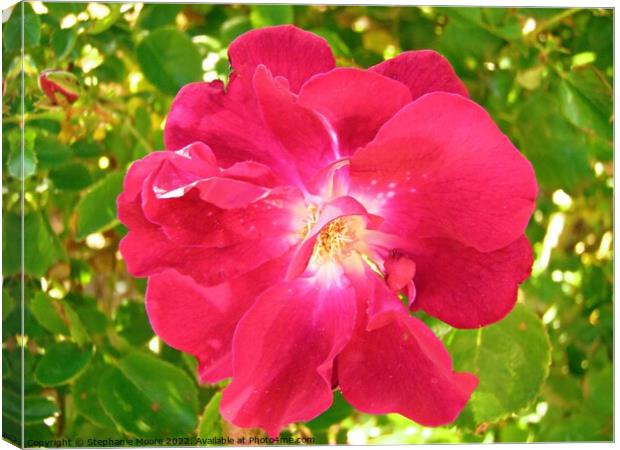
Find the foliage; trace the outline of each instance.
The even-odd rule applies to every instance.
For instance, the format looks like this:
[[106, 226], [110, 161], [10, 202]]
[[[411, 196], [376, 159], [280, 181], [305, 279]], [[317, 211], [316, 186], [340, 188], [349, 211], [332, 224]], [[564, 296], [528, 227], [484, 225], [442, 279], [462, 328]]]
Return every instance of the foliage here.
[[[337, 392], [332, 408], [311, 422], [291, 426], [282, 437], [313, 437], [316, 443], [384, 443], [612, 440], [612, 432], [612, 100], [612, 10], [347, 6], [306, 6], [53, 3], [16, 5], [3, 31], [3, 320], [3, 427], [5, 437], [15, 441], [19, 435], [21, 352], [24, 348], [25, 440], [74, 439], [175, 438], [167, 445], [187, 445], [191, 438], [259, 436], [258, 430], [240, 430], [222, 420], [217, 409], [223, 385], [198, 385], [195, 373], [196, 361], [160, 343], [149, 327], [143, 305], [145, 282], [128, 276], [117, 248], [126, 230], [116, 220], [115, 201], [129, 163], [163, 146], [162, 124], [176, 90], [187, 82], [228, 77], [227, 46], [236, 36], [254, 27], [290, 22], [327, 38], [340, 64], [367, 67], [409, 49], [433, 48], [446, 55], [467, 85], [473, 99], [485, 107], [502, 129], [534, 164], [540, 187], [537, 210], [527, 232], [536, 253], [533, 275], [520, 289], [520, 304], [506, 320], [480, 331], [457, 331], [426, 318], [452, 353], [457, 369], [477, 371], [482, 383], [455, 425], [428, 430], [398, 415], [371, 416], [355, 412]], [[63, 91], [50, 95], [42, 92], [36, 79], [45, 68], [71, 72], [79, 82], [77, 101]], [[21, 7], [24, 14], [24, 152], [21, 160]], [[20, 338], [22, 203], [23, 207], [25, 336]]]

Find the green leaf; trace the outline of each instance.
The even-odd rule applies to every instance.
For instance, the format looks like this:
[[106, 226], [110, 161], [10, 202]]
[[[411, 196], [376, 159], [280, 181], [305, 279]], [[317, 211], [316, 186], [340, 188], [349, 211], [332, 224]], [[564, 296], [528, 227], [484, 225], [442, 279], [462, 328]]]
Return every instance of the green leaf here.
[[[55, 401], [49, 398], [36, 395], [26, 395], [24, 398], [24, 423], [31, 424], [40, 422], [44, 419], [51, 417], [59, 413], [59, 408]], [[7, 389], [3, 389], [2, 392], [3, 415], [6, 415], [16, 422], [21, 423], [21, 399], [19, 395], [12, 392]]]
[[[580, 412], [571, 415], [567, 419], [564, 411], [559, 418], [554, 422], [552, 426], [542, 432], [539, 436], [537, 440], [541, 441], [556, 442], [560, 441], [571, 442], [578, 442], [606, 440], [611, 441], [612, 439], [611, 433], [600, 433], [601, 423], [596, 417], [584, 412]], [[547, 417], [551, 414], [547, 412]]]
[[85, 30], [85, 33], [93, 35], [101, 33], [107, 30], [114, 25], [117, 20], [121, 17], [120, 9], [121, 5], [112, 3], [106, 3], [105, 6], [109, 9], [109, 13], [105, 17], [92, 20]]
[[101, 152], [100, 146], [97, 142], [87, 139], [85, 140], [80, 140], [73, 143], [71, 147], [76, 156], [83, 158], [89, 158], [98, 156]]
[[[503, 40], [481, 24], [480, 8], [440, 8], [441, 12], [448, 16], [448, 22], [439, 39], [436, 50], [445, 55], [460, 75], [480, 66], [484, 61], [492, 60], [504, 44]], [[477, 65], [472, 68], [472, 64]]]
[[581, 129], [597, 135], [606, 140], [611, 140], [613, 136], [613, 125], [611, 120], [613, 112], [612, 95], [612, 89], [603, 75], [598, 73], [597, 69], [592, 66], [583, 66], [573, 70], [566, 79], [562, 80], [559, 85], [559, 96], [564, 116], [575, 126]]
[[77, 411], [97, 426], [104, 428], [114, 428], [115, 425], [105, 412], [99, 400], [100, 393], [98, 389], [100, 381], [105, 371], [106, 367], [103, 362], [95, 357], [91, 363], [87, 368], [74, 382], [71, 389]]
[[181, 437], [193, 434], [196, 426], [198, 407], [198, 393], [194, 383], [185, 372], [149, 354], [133, 351], [119, 360], [117, 368], [110, 367], [103, 376], [99, 385], [100, 401], [106, 412], [119, 428], [125, 432], [141, 437]]
[[69, 327], [72, 339], [79, 345], [81, 346], [89, 342], [90, 342], [90, 337], [83, 324], [78, 314], [67, 302], [63, 302], [63, 310], [69, 324]]
[[259, 4], [255, 5], [251, 5], [250, 20], [251, 23], [254, 28], [292, 23], [294, 19], [293, 7], [290, 5], [262, 5]]
[[247, 17], [243, 15], [237, 15], [225, 21], [222, 25], [220, 30], [222, 42], [227, 45], [233, 40], [241, 34], [246, 32], [252, 29], [251, 23]]
[[[8, 360], [8, 351], [4, 351], [3, 353], [2, 351], [2, 379], [5, 379], [15, 375], [12, 373], [10, 364]], [[4, 301], [4, 295], [3, 297], [3, 303]]]
[[176, 16], [180, 11], [183, 5], [179, 4], [145, 4], [140, 13], [137, 24], [140, 28], [148, 30], [153, 30], [167, 25], [174, 24]]
[[67, 57], [71, 52], [75, 46], [77, 38], [77, 33], [74, 27], [67, 29], [57, 29], [52, 33], [51, 40], [51, 45], [55, 52], [58, 59], [63, 59]]
[[72, 155], [71, 149], [57, 140], [54, 136], [45, 134], [38, 134], [34, 148], [36, 153], [39, 166], [45, 169], [62, 165], [70, 159]]
[[134, 114], [135, 118], [135, 126], [140, 135], [147, 139], [150, 133], [151, 129], [151, 121], [150, 116], [146, 108], [142, 107], [137, 107]]
[[89, 170], [84, 164], [77, 162], [73, 162], [51, 170], [49, 176], [57, 189], [69, 191], [79, 191], [89, 186], [92, 182], [92, 178]]
[[3, 239], [2, 250], [3, 274], [6, 276], [21, 273], [21, 242], [22, 238], [21, 221], [22, 217], [18, 214], [10, 212], [6, 212], [3, 216]]
[[202, 59], [198, 50], [188, 35], [176, 29], [159, 29], [152, 32], [138, 44], [136, 53], [139, 64], [148, 80], [163, 92], [170, 95], [175, 95], [182, 86], [188, 83], [201, 80], [202, 74]]
[[[89, 418], [81, 416], [77, 416], [73, 422], [65, 430], [65, 436], [87, 436], [90, 438], [108, 442], [108, 445], [113, 445], [113, 440], [118, 441], [117, 445], [122, 446], [125, 437], [108, 418], [108, 426], [102, 426], [92, 422]], [[106, 417], [104, 411], [100, 412]]]
[[335, 424], [339, 423], [353, 413], [353, 408], [343, 397], [341, 393], [337, 392], [334, 395], [334, 401], [331, 407], [326, 411], [306, 424], [311, 430], [325, 430]]
[[52, 300], [44, 292], [37, 292], [29, 303], [28, 306], [32, 314], [39, 323], [47, 330], [54, 334], [69, 335], [69, 331], [65, 322], [62, 318], [60, 312], [62, 308], [60, 301]]
[[89, 234], [104, 230], [114, 225], [116, 221], [116, 199], [122, 190], [123, 172], [115, 172], [108, 175], [94, 185], [79, 202], [76, 208], [78, 216], [76, 238], [82, 240]]
[[588, 146], [585, 135], [579, 132], [558, 113], [560, 106], [557, 98], [552, 94], [537, 92], [520, 105], [519, 112], [514, 125], [514, 135], [518, 137], [519, 143], [518, 147], [532, 163], [536, 170], [537, 179], [543, 188], [553, 190], [561, 188], [570, 193], [593, 176], [588, 161]]
[[32, 176], [36, 172], [37, 164], [37, 157], [34, 151], [35, 142], [37, 138], [37, 134], [35, 130], [29, 128], [24, 131], [23, 140], [23, 153], [22, 150], [22, 136], [19, 129], [11, 130], [8, 137], [10, 150], [7, 165], [9, 173], [13, 178], [22, 179], [22, 165], [23, 171], [24, 179]]
[[[12, 147], [7, 164], [9, 174], [15, 178], [22, 179], [22, 154], [21, 149]], [[23, 178], [25, 179], [30, 177], [35, 174], [37, 162], [36, 155], [32, 149], [24, 148], [23, 157]]]
[[198, 426], [197, 433], [197, 437], [201, 439], [211, 439], [225, 436], [221, 417], [219, 412], [219, 408], [222, 396], [222, 392], [216, 392], [206, 405]]
[[[38, 211], [24, 214], [24, 262], [25, 272], [36, 277], [42, 277], [51, 265], [60, 260], [65, 258], [64, 250], [57, 237], [53, 232], [46, 218]], [[4, 230], [3, 235], [3, 275], [12, 275], [21, 272], [21, 218], [19, 214], [8, 212], [3, 217]]]
[[90, 305], [77, 306], [76, 311], [85, 329], [90, 335], [95, 334], [103, 334], [106, 332], [107, 322], [107, 317], [105, 314], [98, 310], [95, 304]]
[[4, 32], [3, 39], [4, 46], [6, 50], [17, 50], [21, 48], [22, 18], [22, 5], [23, 5], [24, 43], [25, 48], [33, 47], [39, 44], [41, 33], [41, 22], [39, 17], [26, 2], [23, 4], [18, 4], [14, 8], [10, 17], [6, 24], [3, 28]]
[[93, 355], [93, 347], [82, 349], [75, 344], [66, 341], [53, 344], [46, 348], [46, 353], [38, 364], [35, 373], [35, 378], [37, 382], [44, 386], [57, 386], [65, 384], [69, 382], [75, 378], [86, 369]]
[[11, 294], [8, 289], [2, 289], [2, 319], [4, 322], [11, 313], [16, 306], [16, 302]]
[[340, 56], [348, 58], [352, 57], [351, 56], [351, 50], [347, 45], [335, 31], [325, 28], [316, 28], [311, 30], [314, 33], [322, 37], [326, 40], [336, 56]]
[[107, 55], [107, 56], [103, 63], [94, 70], [94, 73], [101, 81], [108, 82], [112, 81], [121, 83], [127, 74], [127, 69], [123, 60], [113, 55]]
[[87, 4], [83, 3], [55, 2], [47, 2], [46, 5], [49, 11], [49, 14], [55, 17], [60, 21], [63, 17], [69, 14], [78, 14], [86, 9]]
[[613, 385], [613, 370], [611, 366], [607, 366], [599, 371], [589, 371], [585, 378], [588, 397], [585, 406], [594, 414], [611, 417], [613, 414], [613, 400], [614, 396]]
[[22, 164], [23, 166], [23, 179], [28, 178], [36, 173], [37, 160], [34, 148], [37, 135], [33, 129], [26, 129], [24, 132], [23, 153], [22, 148], [21, 133], [17, 130], [9, 134], [9, 139], [10, 151], [7, 166], [9, 174], [13, 177], [18, 179], [22, 179]]
[[[23, 391], [26, 395], [30, 395], [40, 391], [40, 387], [36, 382], [34, 376], [34, 372], [36, 365], [42, 356], [33, 354], [25, 350], [23, 354], [19, 349], [11, 351], [7, 349], [2, 350], [7, 353], [7, 359], [11, 370], [10, 377], [2, 386], [14, 392], [20, 392], [23, 385]], [[21, 308], [14, 310], [15, 319], [19, 320]], [[30, 333], [31, 328], [25, 323], [26, 330]], [[27, 315], [27, 310], [23, 312]], [[3, 333], [5, 327], [3, 323]]]
[[144, 344], [150, 340], [154, 334], [147, 316], [144, 304], [133, 301], [124, 301], [115, 312], [115, 330], [132, 345], [137, 346]]
[[481, 424], [500, 420], [524, 408], [536, 399], [548, 374], [550, 359], [550, 343], [540, 319], [522, 304], [517, 304], [512, 312], [500, 322], [477, 330], [455, 330], [448, 334], [445, 340], [448, 349], [453, 358], [455, 370], [471, 372], [479, 378], [479, 384], [456, 423], [467, 428], [474, 429]]

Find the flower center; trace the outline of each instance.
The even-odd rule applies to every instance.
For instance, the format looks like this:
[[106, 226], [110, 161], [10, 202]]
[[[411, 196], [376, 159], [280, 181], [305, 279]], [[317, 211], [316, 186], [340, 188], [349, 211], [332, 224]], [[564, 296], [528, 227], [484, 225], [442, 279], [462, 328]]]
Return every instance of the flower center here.
[[339, 261], [350, 254], [359, 238], [359, 234], [365, 227], [364, 221], [359, 217], [355, 216], [338, 218], [329, 223], [320, 233], [317, 238], [313, 251], [312, 259], [316, 261]]

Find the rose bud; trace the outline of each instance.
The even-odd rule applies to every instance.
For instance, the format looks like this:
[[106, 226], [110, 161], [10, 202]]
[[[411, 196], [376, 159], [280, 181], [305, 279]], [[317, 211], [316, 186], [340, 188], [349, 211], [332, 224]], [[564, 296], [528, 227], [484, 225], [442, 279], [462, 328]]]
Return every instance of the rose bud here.
[[39, 76], [39, 85], [41, 89], [54, 105], [60, 105], [68, 103], [74, 103], [79, 97], [79, 84], [77, 78], [74, 74], [68, 72], [57, 70], [49, 69], [41, 72]]

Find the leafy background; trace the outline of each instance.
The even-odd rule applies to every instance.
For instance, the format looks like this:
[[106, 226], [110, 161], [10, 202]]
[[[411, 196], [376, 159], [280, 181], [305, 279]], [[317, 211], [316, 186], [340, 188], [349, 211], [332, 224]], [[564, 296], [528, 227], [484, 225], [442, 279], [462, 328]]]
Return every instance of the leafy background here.
[[[467, 85], [473, 99], [482, 104], [534, 165], [540, 186], [538, 205], [527, 232], [536, 254], [533, 275], [521, 288], [519, 305], [505, 321], [478, 331], [456, 331], [425, 317], [446, 343], [458, 369], [477, 371], [482, 383], [454, 425], [430, 430], [397, 415], [371, 416], [354, 411], [337, 393], [333, 407], [312, 422], [290, 426], [282, 436], [314, 438], [316, 443], [516, 442], [520, 441], [612, 440], [612, 335], [613, 331], [612, 280], [612, 21], [612, 10], [332, 6], [303, 6], [62, 3], [35, 2], [24, 4], [25, 60], [25, 122], [23, 168], [20, 159], [20, 4], [3, 26], [3, 292], [3, 437], [14, 441], [19, 435], [20, 353], [24, 348], [25, 440], [63, 438], [97, 439], [179, 437], [260, 436], [257, 430], [240, 430], [222, 421], [216, 410], [222, 385], [197, 385], [194, 360], [168, 347], [153, 336], [144, 309], [145, 281], [129, 277], [116, 245], [127, 230], [115, 219], [115, 199], [129, 163], [162, 146], [162, 127], [174, 93], [186, 82], [228, 77], [227, 46], [236, 36], [252, 28], [290, 22], [327, 38], [340, 64], [367, 67], [409, 49], [433, 48], [445, 54]], [[74, 74], [79, 83], [79, 101], [52, 106], [38, 87], [37, 78], [43, 69], [60, 69]], [[20, 337], [20, 184], [24, 182], [25, 335]]]

